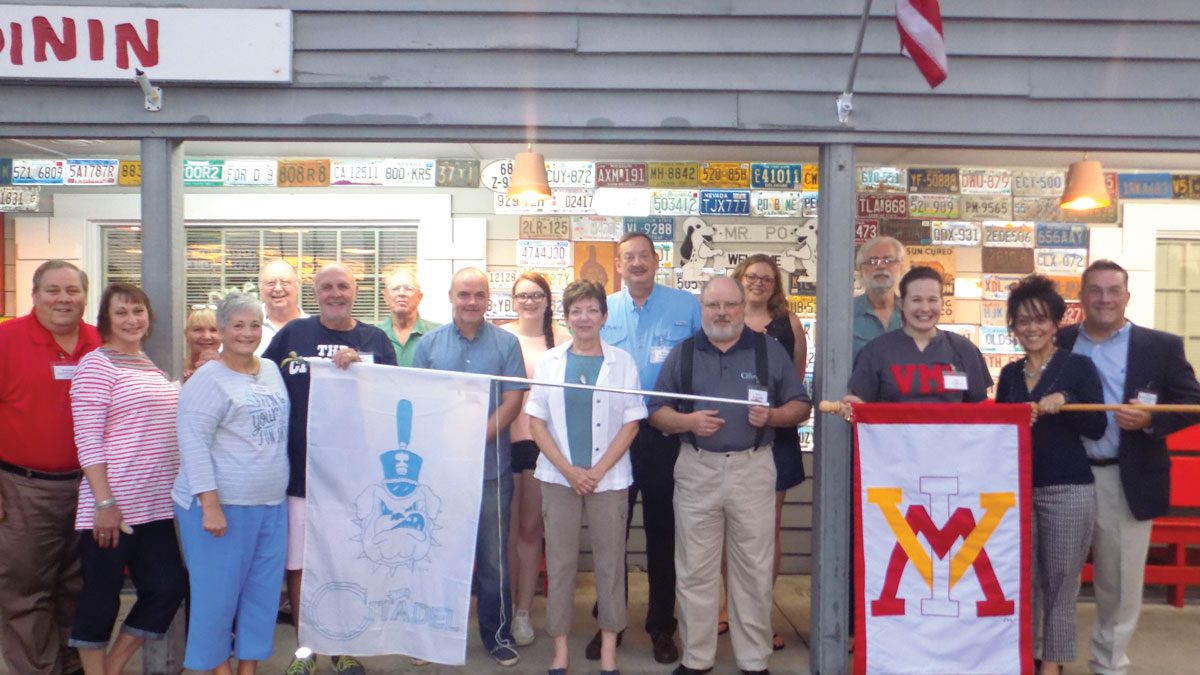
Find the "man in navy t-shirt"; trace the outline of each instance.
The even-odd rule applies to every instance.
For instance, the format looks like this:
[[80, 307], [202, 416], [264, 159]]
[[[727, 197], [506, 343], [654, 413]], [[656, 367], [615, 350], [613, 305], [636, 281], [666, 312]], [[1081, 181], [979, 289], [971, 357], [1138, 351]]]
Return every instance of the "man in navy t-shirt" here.
[[[355, 280], [344, 267], [338, 264], [331, 264], [319, 269], [314, 278], [314, 291], [320, 311], [318, 316], [292, 320], [282, 327], [262, 355], [279, 365], [290, 399], [291, 411], [289, 423], [288, 454], [290, 469], [288, 489], [289, 533], [286, 565], [288, 588], [294, 622], [298, 631], [305, 522], [305, 480], [307, 441], [307, 421], [310, 381], [306, 357], [328, 358], [343, 369], [356, 360], [396, 366], [395, 353], [387, 336], [382, 330], [353, 318], [352, 312], [357, 290]], [[312, 673], [315, 669], [315, 655], [301, 646], [287, 672]], [[352, 656], [334, 656], [335, 669], [339, 672], [361, 673], [365, 672]]]

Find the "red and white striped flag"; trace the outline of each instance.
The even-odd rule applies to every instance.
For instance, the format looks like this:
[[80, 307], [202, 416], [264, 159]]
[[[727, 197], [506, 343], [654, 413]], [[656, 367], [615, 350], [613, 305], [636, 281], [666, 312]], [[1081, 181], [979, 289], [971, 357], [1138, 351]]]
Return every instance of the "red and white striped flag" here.
[[947, 78], [948, 66], [938, 0], [896, 0], [896, 17], [902, 51], [912, 59], [931, 87], [936, 87]]

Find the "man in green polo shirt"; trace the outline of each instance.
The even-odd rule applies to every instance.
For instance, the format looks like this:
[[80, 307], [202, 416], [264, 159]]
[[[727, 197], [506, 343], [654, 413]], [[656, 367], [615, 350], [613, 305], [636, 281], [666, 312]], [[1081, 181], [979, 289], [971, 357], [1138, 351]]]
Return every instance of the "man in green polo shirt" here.
[[421, 337], [441, 324], [428, 321], [420, 317], [418, 310], [422, 297], [419, 281], [410, 269], [398, 269], [388, 276], [383, 292], [391, 316], [375, 325], [386, 333], [394, 348], [399, 366], [411, 367], [417, 344]]

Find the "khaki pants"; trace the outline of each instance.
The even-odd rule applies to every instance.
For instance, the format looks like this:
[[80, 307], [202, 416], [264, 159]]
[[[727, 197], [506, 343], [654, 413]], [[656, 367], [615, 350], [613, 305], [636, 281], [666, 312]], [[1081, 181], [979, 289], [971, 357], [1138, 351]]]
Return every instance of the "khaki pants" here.
[[5, 516], [0, 523], [0, 611], [0, 649], [11, 673], [26, 675], [58, 675], [79, 669], [78, 655], [67, 643], [82, 582], [78, 554], [79, 537], [74, 528], [79, 480], [49, 480], [29, 478], [0, 470], [0, 490]]
[[548, 585], [546, 616], [546, 631], [552, 638], [569, 634], [573, 615], [582, 516], [586, 511], [588, 528], [591, 538], [598, 609], [598, 625], [603, 631], [618, 632], [626, 628], [625, 575], [625, 527], [628, 504], [627, 489], [605, 491], [580, 496], [571, 488], [541, 481], [545, 530]]
[[768, 657], [772, 653], [771, 638], [772, 581], [774, 546], [774, 512], [776, 471], [770, 446], [740, 452], [724, 453], [701, 451], [684, 442], [674, 469], [675, 483], [674, 504], [676, 527], [675, 556], [681, 639], [684, 652], [681, 663], [689, 668], [706, 669], [714, 665], [717, 643], [717, 625], [720, 603], [720, 565], [723, 544], [727, 555], [727, 592], [732, 646], [740, 670], [766, 670]]

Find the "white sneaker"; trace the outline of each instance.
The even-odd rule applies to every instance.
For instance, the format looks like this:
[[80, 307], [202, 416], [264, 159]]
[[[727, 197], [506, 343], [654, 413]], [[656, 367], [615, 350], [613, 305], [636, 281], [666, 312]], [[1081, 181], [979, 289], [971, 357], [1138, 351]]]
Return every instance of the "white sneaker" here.
[[535, 634], [530, 622], [529, 613], [526, 611], [517, 611], [514, 616], [511, 630], [514, 640], [518, 646], [526, 646], [532, 644], [535, 639]]

